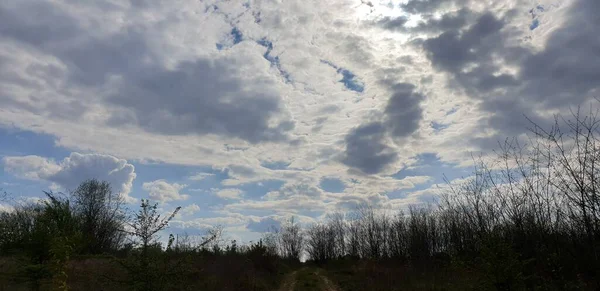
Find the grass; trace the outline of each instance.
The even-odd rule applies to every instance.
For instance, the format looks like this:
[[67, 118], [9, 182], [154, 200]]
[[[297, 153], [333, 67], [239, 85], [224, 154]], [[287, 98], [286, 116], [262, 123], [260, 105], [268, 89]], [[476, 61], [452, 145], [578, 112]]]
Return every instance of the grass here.
[[[203, 256], [196, 255], [185, 260], [185, 264], [177, 265], [163, 261], [157, 264], [157, 273], [163, 274], [174, 270], [172, 275], [156, 278], [156, 290], [264, 290], [277, 290], [284, 276], [297, 267], [278, 260], [269, 260], [253, 259], [239, 255]], [[133, 290], [131, 278], [125, 268], [113, 258], [89, 256], [70, 260], [67, 267], [68, 283], [70, 290], [111, 290], [118, 291]], [[51, 290], [50, 279], [46, 277], [34, 281], [30, 272], [26, 271], [32, 267], [26, 264], [27, 261], [20, 258], [0, 258], [0, 291], [9, 290]]]
[[447, 290], [488, 290], [478, 283], [478, 275], [464, 270], [457, 270], [451, 267], [431, 266], [428, 268], [422, 268], [405, 264], [400, 264], [396, 262], [376, 261], [362, 260], [364, 261], [345, 261], [331, 262], [324, 266], [327, 277], [331, 279], [342, 290], [350, 291], [365, 290]]
[[297, 272], [296, 280], [295, 291], [301, 291], [320, 290], [322, 285], [322, 280], [317, 274], [316, 268], [303, 268]]

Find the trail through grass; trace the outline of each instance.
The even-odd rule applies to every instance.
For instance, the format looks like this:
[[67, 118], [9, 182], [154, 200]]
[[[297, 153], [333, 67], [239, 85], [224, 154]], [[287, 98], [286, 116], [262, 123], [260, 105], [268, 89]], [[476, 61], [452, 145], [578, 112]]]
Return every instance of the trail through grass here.
[[336, 291], [340, 290], [331, 280], [324, 275], [324, 271], [322, 269], [313, 267], [304, 267], [287, 275], [283, 282], [279, 291], [307, 291], [311, 290], [332, 291]]

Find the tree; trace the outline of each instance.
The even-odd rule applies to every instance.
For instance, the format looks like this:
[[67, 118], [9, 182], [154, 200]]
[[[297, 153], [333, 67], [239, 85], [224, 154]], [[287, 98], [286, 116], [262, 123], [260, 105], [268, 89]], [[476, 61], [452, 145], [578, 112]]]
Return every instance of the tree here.
[[74, 211], [81, 221], [81, 229], [84, 236], [84, 246], [83, 253], [98, 254], [115, 250], [119, 248], [125, 240], [125, 236], [122, 230], [125, 223], [125, 214], [122, 207], [123, 203], [122, 197], [118, 194], [113, 192], [108, 182], [91, 179], [80, 184], [76, 190], [71, 193]]
[[333, 237], [334, 247], [334, 255], [336, 258], [340, 258], [346, 255], [346, 249], [347, 251], [346, 242], [346, 234], [345, 236], [347, 226], [344, 220], [344, 214], [340, 212], [336, 212], [331, 214], [327, 216], [328, 220], [328, 225], [331, 231]]
[[158, 204], [152, 204], [146, 199], [142, 199], [140, 209], [133, 219], [128, 225], [128, 229], [124, 231], [133, 237], [135, 243], [141, 248], [140, 256], [135, 265], [131, 265], [125, 266], [133, 276], [133, 283], [142, 290], [155, 290], [160, 276], [152, 270], [149, 250], [155, 245], [156, 239], [156, 234], [167, 227], [170, 222], [182, 207], [177, 207], [168, 217], [162, 218], [157, 210]]
[[74, 216], [68, 199], [61, 198], [50, 192], [44, 192], [49, 200], [44, 202], [44, 212], [38, 217], [37, 228], [37, 232], [44, 236], [38, 241], [45, 241], [44, 252], [47, 252], [49, 262], [42, 263], [48, 263], [52, 276], [52, 284], [56, 290], [68, 290], [67, 279], [68, 279], [67, 270], [67, 265], [71, 255], [75, 250], [81, 240], [81, 234], [78, 225], [77, 217]]
[[335, 258], [335, 234], [334, 230], [330, 225], [322, 224], [315, 224], [308, 228], [306, 232], [306, 236], [305, 240], [306, 250], [309, 258], [315, 261], [321, 262]]
[[300, 260], [301, 258], [303, 246], [303, 237], [301, 231], [301, 227], [295, 222], [293, 217], [282, 226], [279, 234], [281, 253], [283, 257], [289, 259]]
[[178, 207], [167, 217], [161, 219], [161, 215], [157, 213], [158, 203], [150, 204], [149, 200], [145, 199], [142, 199], [140, 209], [133, 220], [133, 221], [128, 224], [129, 230], [124, 231], [135, 237], [133, 238], [138, 240], [135, 242], [141, 246], [142, 253], [146, 253], [151, 244], [155, 242], [156, 237], [156, 233], [166, 228], [168, 224], [182, 207]]
[[2, 202], [7, 201], [9, 197], [8, 193], [1, 188], [0, 189], [0, 202]]

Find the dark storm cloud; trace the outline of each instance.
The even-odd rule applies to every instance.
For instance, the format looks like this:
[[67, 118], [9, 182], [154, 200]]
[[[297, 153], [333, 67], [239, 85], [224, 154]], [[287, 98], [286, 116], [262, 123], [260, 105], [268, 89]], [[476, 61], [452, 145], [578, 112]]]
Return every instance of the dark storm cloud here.
[[416, 26], [407, 27], [405, 26], [409, 19], [408, 17], [402, 16], [393, 18], [388, 16], [374, 22], [374, 25], [390, 31], [403, 32], [416, 32], [435, 33], [452, 29], [459, 29], [465, 26], [469, 20], [473, 18], [473, 14], [468, 8], [464, 8], [457, 11], [444, 14], [440, 19], [431, 14], [424, 14], [421, 16], [423, 20], [418, 22]]
[[69, 67], [69, 77], [71, 82], [89, 86], [103, 85], [108, 74], [125, 73], [134, 73], [139, 70], [142, 59], [148, 56], [149, 50], [145, 44], [143, 36], [135, 30], [123, 30], [104, 38], [94, 38], [93, 34], [83, 28], [78, 20], [66, 11], [57, 6], [47, 2], [39, 1], [20, 1], [15, 5], [0, 5], [0, 36], [32, 47], [43, 52], [57, 57]]
[[0, 36], [5, 37], [12, 38], [37, 47], [43, 47], [66, 40], [82, 32], [74, 19], [53, 4], [41, 1], [36, 2], [30, 1], [24, 1], [18, 4], [16, 9], [9, 9], [8, 3], [0, 4]]
[[[541, 51], [535, 52], [511, 44], [508, 40], [518, 34], [514, 29], [505, 25], [505, 20], [489, 13], [483, 14], [466, 30], [449, 27], [439, 36], [425, 40], [423, 46], [429, 59], [435, 68], [450, 74], [453, 83], [458, 84], [470, 96], [481, 101], [480, 108], [491, 113], [482, 128], [494, 128], [500, 133], [489, 140], [477, 140], [483, 148], [492, 145], [499, 139], [524, 132], [528, 123], [524, 115], [542, 124], [549, 121], [549, 116], [539, 116], [535, 111], [546, 110], [565, 110], [579, 105], [587, 100], [600, 90], [600, 34], [600, 19], [596, 16], [600, 8], [600, 2], [593, 0], [580, 0], [573, 3], [563, 26], [553, 31]], [[514, 75], [499, 72], [498, 60], [502, 63], [519, 67], [518, 73]], [[471, 71], [464, 71], [471, 66]]]
[[394, 18], [390, 17], [384, 17], [384, 18], [377, 21], [376, 24], [377, 25], [385, 29], [395, 31], [403, 31], [405, 30], [404, 25], [408, 22], [408, 18], [403, 16]]
[[382, 171], [389, 165], [395, 162], [398, 158], [397, 153], [393, 152], [392, 148], [385, 143], [385, 138], [387, 129], [382, 123], [374, 122], [355, 127], [345, 138], [346, 148], [342, 162], [348, 166], [359, 170], [365, 174], [376, 174]]
[[[495, 89], [515, 90], [521, 82], [516, 76], [503, 73], [499, 73], [500, 68], [494, 61], [494, 57], [504, 59], [506, 64], [513, 64], [526, 58], [528, 53], [525, 49], [506, 46], [508, 34], [503, 30], [506, 22], [489, 12], [479, 16], [467, 29], [449, 28], [438, 36], [424, 41], [423, 47], [434, 68], [449, 73], [451, 77], [450, 87], [456, 87], [456, 83], [472, 98], [482, 100], [481, 106], [485, 111], [488, 106], [496, 101], [503, 102], [489, 107], [494, 114], [482, 127], [499, 129], [505, 134], [509, 133], [508, 129], [522, 127], [523, 116], [524, 110], [529, 111], [523, 102], [507, 101], [512, 96], [502, 96]], [[491, 141], [476, 140], [479, 145], [486, 148], [495, 143]], [[509, 117], [504, 120], [497, 120], [499, 118]]]
[[441, 31], [452, 30], [457, 30], [462, 28], [467, 25], [468, 21], [472, 19], [474, 15], [468, 8], [464, 8], [457, 11], [444, 14], [441, 18], [437, 19], [431, 15], [427, 15], [423, 16], [424, 20], [419, 22], [416, 26], [409, 29], [412, 32], [421, 32], [436, 33]]
[[[435, 68], [451, 73], [453, 80], [473, 96], [483, 96], [497, 89], [514, 87], [519, 84], [514, 76], [498, 73], [499, 69], [492, 57], [499, 56], [516, 61], [525, 57], [525, 50], [517, 48], [507, 48], [503, 43], [505, 35], [501, 32], [505, 25], [504, 20], [488, 12], [478, 16], [466, 8], [455, 12], [448, 13], [439, 18], [426, 16], [424, 21], [412, 28], [405, 28], [403, 19], [385, 19], [377, 24], [386, 29], [395, 30], [434, 32], [442, 32], [438, 36], [424, 40], [422, 44], [428, 57]], [[424, 98], [420, 93], [416, 92], [414, 84], [404, 83], [389, 83], [381, 82], [388, 87], [392, 93], [380, 121], [370, 123], [354, 129], [346, 136], [346, 148], [343, 163], [366, 174], [378, 174], [396, 161], [398, 157], [385, 142], [385, 137], [402, 138], [411, 135], [418, 129], [423, 113], [420, 105]], [[410, 6], [420, 11], [437, 7], [445, 2], [419, 1], [421, 6]], [[470, 71], [465, 69], [475, 65]], [[515, 120], [513, 116], [507, 121]], [[515, 112], [508, 112], [514, 116]]]
[[435, 68], [449, 73], [453, 77], [452, 82], [460, 84], [473, 98], [485, 99], [488, 93], [498, 88], [507, 88], [516, 86], [520, 83], [515, 76], [499, 72], [500, 68], [495, 60], [502, 57], [507, 63], [513, 63], [521, 61], [528, 55], [528, 51], [518, 47], [508, 47], [506, 43], [507, 33], [501, 30], [505, 27], [505, 21], [490, 13], [486, 13], [476, 18], [475, 23], [464, 30], [457, 28], [449, 28], [438, 36], [424, 41], [423, 46], [427, 56]]
[[[237, 75], [236, 67], [232, 61], [219, 59], [219, 60], [200, 60], [180, 64], [176, 69], [153, 72], [124, 85], [117, 94], [108, 99], [110, 103], [129, 110], [116, 114], [112, 120], [112, 124], [135, 124], [149, 131], [164, 134], [217, 134], [239, 138], [255, 143], [262, 141], [281, 141], [286, 139], [285, 133], [293, 128], [293, 124], [285, 121], [276, 127], [269, 127], [269, 117], [280, 109], [279, 96], [272, 90], [267, 89], [275, 85], [272, 79], [255, 79], [253, 84], [242, 82]], [[238, 98], [242, 91], [245, 98]], [[250, 87], [256, 90], [245, 90]]]
[[437, 37], [426, 40], [423, 44], [429, 58], [436, 67], [455, 73], [459, 73], [468, 64], [477, 61], [482, 61], [488, 58], [495, 47], [489, 44], [488, 40], [495, 43], [493, 36], [497, 34], [503, 26], [505, 24], [493, 15], [489, 13], [481, 16], [474, 25], [464, 32], [459, 31], [458, 29], [448, 30]]
[[390, 131], [391, 135], [395, 137], [404, 137], [410, 135], [418, 129], [419, 123], [422, 118], [422, 108], [420, 107], [420, 103], [424, 98], [421, 94], [414, 92], [415, 86], [408, 83], [398, 83], [392, 87], [394, 93], [389, 100], [384, 112], [386, 125]]
[[418, 128], [422, 117], [422, 109], [420, 104], [424, 99], [423, 95], [414, 91], [415, 87], [413, 84], [405, 83], [392, 84], [386, 81], [380, 83], [389, 87], [392, 94], [385, 108], [380, 121], [368, 123], [355, 128], [348, 133], [345, 139], [346, 147], [342, 161], [346, 165], [363, 173], [368, 175], [380, 173], [398, 160], [398, 155], [390, 146], [386, 144], [386, 137], [399, 138], [403, 138], [413, 134]]
[[463, 5], [469, 2], [469, 0], [411, 0], [406, 3], [399, 6], [407, 13], [415, 14], [430, 13], [436, 11], [438, 8], [455, 3], [458, 5]]
[[544, 50], [530, 56], [524, 61], [518, 78], [526, 82], [521, 93], [533, 97], [532, 101], [541, 102], [548, 107], [560, 106], [569, 104], [576, 105], [587, 97], [592, 92], [600, 89], [600, 28], [600, 19], [598, 15], [600, 8], [600, 1], [594, 0], [581, 0], [574, 3], [564, 27], [558, 29], [549, 37]]
[[[57, 101], [45, 99], [34, 107], [29, 108], [11, 93], [0, 92], [8, 97], [0, 101], [1, 105], [16, 107], [48, 116], [76, 120], [88, 110], [87, 104], [103, 104], [110, 109], [109, 125], [134, 125], [148, 132], [170, 135], [213, 134], [242, 139], [252, 143], [287, 140], [287, 133], [295, 127], [293, 122], [285, 120], [276, 125], [271, 125], [271, 118], [281, 110], [281, 99], [275, 90], [276, 80], [268, 77], [267, 73], [250, 76], [240, 75], [240, 68], [262, 59], [250, 56], [201, 58], [180, 63], [173, 69], [165, 69], [146, 40], [153, 27], [124, 28], [115, 33], [104, 35], [89, 31], [69, 12], [51, 3], [40, 1], [9, 1], [0, 3], [0, 41], [9, 41], [55, 57], [67, 67], [66, 72], [61, 72], [60, 87], [52, 88], [69, 97], [70, 89], [81, 87], [101, 92], [106, 85], [109, 77], [118, 77], [120, 86], [110, 86], [117, 91], [107, 96], [88, 95], [70, 96], [79, 101]], [[25, 79], [3, 77], [2, 81], [32, 88], [34, 84], [27, 85]], [[0, 60], [0, 74], [11, 71], [11, 63]]]

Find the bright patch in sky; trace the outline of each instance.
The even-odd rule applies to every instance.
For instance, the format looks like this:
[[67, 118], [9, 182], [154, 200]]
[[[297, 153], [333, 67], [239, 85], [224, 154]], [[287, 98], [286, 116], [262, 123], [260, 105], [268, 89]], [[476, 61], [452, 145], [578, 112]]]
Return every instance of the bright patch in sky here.
[[597, 106], [600, 74], [599, 0], [541, 1], [409, 0], [261, 1], [128, 1], [4, 0], [0, 4], [0, 187], [18, 198], [40, 197], [43, 190], [70, 191], [85, 178], [106, 179], [134, 205], [143, 197], [159, 201], [163, 211], [183, 206], [170, 232], [200, 233], [209, 226], [223, 225], [231, 238], [246, 241], [293, 215], [302, 223], [317, 222], [333, 211], [349, 211], [362, 204], [388, 208], [404, 208], [410, 204], [436, 201], [445, 177], [453, 181], [468, 176], [474, 154], [491, 152], [504, 138], [525, 135], [528, 122], [524, 115], [541, 124], [550, 124], [555, 114], [577, 106]]

